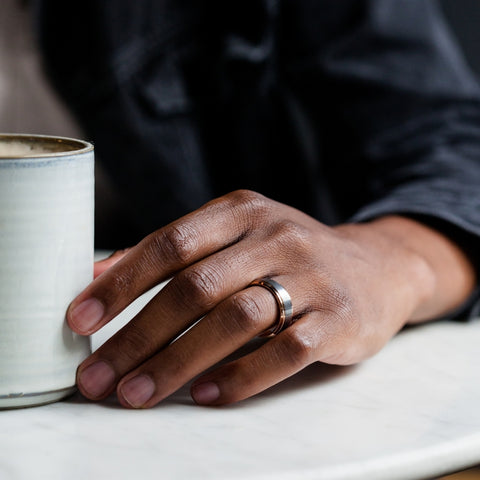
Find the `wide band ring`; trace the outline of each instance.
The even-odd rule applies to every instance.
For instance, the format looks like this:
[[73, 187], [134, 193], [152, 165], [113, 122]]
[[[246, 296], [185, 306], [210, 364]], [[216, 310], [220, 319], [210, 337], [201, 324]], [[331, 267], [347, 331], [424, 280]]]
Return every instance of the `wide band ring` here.
[[260, 337], [272, 337], [276, 335], [286, 328], [291, 325], [293, 316], [292, 300], [286, 289], [279, 283], [269, 278], [264, 278], [255, 280], [249, 284], [249, 287], [254, 286], [259, 286], [267, 289], [272, 293], [279, 308], [279, 316], [277, 322], [271, 327], [259, 334]]

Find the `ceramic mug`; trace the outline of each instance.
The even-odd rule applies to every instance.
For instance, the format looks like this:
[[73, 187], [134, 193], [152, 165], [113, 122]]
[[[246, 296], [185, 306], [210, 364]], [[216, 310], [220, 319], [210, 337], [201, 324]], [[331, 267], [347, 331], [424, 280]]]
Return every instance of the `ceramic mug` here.
[[65, 314], [69, 303], [93, 278], [94, 174], [94, 149], [90, 143], [74, 139], [37, 135], [0, 134], [0, 408], [22, 407], [54, 402], [75, 392], [75, 375], [77, 366], [90, 352], [89, 338], [75, 335], [66, 325]]

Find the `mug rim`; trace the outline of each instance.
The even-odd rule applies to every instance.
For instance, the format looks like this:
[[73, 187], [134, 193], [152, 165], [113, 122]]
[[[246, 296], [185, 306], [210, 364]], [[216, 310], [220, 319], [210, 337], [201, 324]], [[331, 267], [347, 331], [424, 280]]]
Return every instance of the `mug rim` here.
[[17, 155], [0, 155], [0, 159], [28, 159], [43, 158], [62, 157], [81, 154], [93, 151], [94, 147], [92, 143], [84, 140], [69, 137], [39, 134], [32, 134], [28, 133], [24, 134], [18, 133], [0, 133], [0, 142], [3, 140], [23, 140], [39, 142], [61, 144], [72, 147], [70, 149], [41, 153], [37, 153]]

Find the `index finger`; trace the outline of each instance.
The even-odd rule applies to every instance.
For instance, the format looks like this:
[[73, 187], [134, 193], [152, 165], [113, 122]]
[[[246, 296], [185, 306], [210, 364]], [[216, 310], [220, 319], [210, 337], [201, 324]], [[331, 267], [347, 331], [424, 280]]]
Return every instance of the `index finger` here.
[[94, 266], [94, 278], [96, 278], [105, 271], [110, 268], [122, 258], [127, 254], [129, 249], [125, 249], [123, 250], [119, 250], [115, 251], [109, 256], [105, 258], [95, 261]]
[[175, 273], [215, 252], [239, 241], [251, 229], [254, 216], [252, 212], [265, 205], [264, 197], [247, 191], [238, 191], [210, 202], [198, 210], [193, 212], [149, 235], [136, 246], [129, 250], [127, 254], [92, 282], [70, 305], [67, 312], [67, 321], [72, 329], [81, 334], [91, 334], [110, 321], [139, 296], [162, 281], [166, 280]]

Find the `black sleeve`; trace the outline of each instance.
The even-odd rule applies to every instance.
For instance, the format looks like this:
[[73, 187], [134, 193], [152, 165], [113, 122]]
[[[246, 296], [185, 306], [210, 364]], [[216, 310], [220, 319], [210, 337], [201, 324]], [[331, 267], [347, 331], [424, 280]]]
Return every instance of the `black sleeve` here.
[[[333, 31], [322, 51], [304, 49], [305, 55], [291, 66], [290, 73], [305, 104], [316, 117], [322, 109], [329, 112], [321, 123], [332, 131], [325, 140], [328, 154], [328, 172], [334, 196], [351, 221], [359, 222], [390, 214], [401, 214], [414, 217], [440, 230], [457, 242], [470, 256], [479, 271], [480, 223], [480, 90], [476, 79], [468, 67], [448, 28], [437, 3], [431, 0], [376, 0], [357, 2], [355, 15], [351, 9], [342, 21], [343, 30]], [[470, 315], [478, 314], [478, 292], [469, 302], [467, 309]], [[319, 38], [312, 25], [311, 30], [304, 29], [304, 48], [308, 38]], [[328, 95], [315, 94], [321, 85]], [[310, 25], [308, 19], [302, 19], [303, 25]]]
[[[404, 2], [378, 2], [377, 9], [372, 9], [369, 21], [376, 31], [368, 42], [375, 41], [375, 34], [388, 46], [388, 36], [395, 32], [396, 52], [388, 48], [378, 53], [383, 59], [384, 70], [375, 71], [368, 63], [355, 70], [373, 78], [381, 98], [376, 108], [369, 107], [370, 114], [384, 119], [384, 123], [365, 134], [364, 153], [369, 162], [371, 175], [371, 188], [376, 198], [354, 214], [353, 219], [358, 222], [391, 213], [398, 213], [412, 216], [449, 236], [466, 251], [480, 272], [479, 242], [480, 230], [480, 101], [479, 88], [450, 34], [434, 2], [418, 0], [410, 18]], [[478, 315], [480, 307], [479, 289], [453, 316]], [[382, 78], [390, 92], [388, 101], [382, 93]], [[408, 25], [419, 24], [419, 28], [409, 30]], [[421, 22], [412, 15], [422, 16]]]

